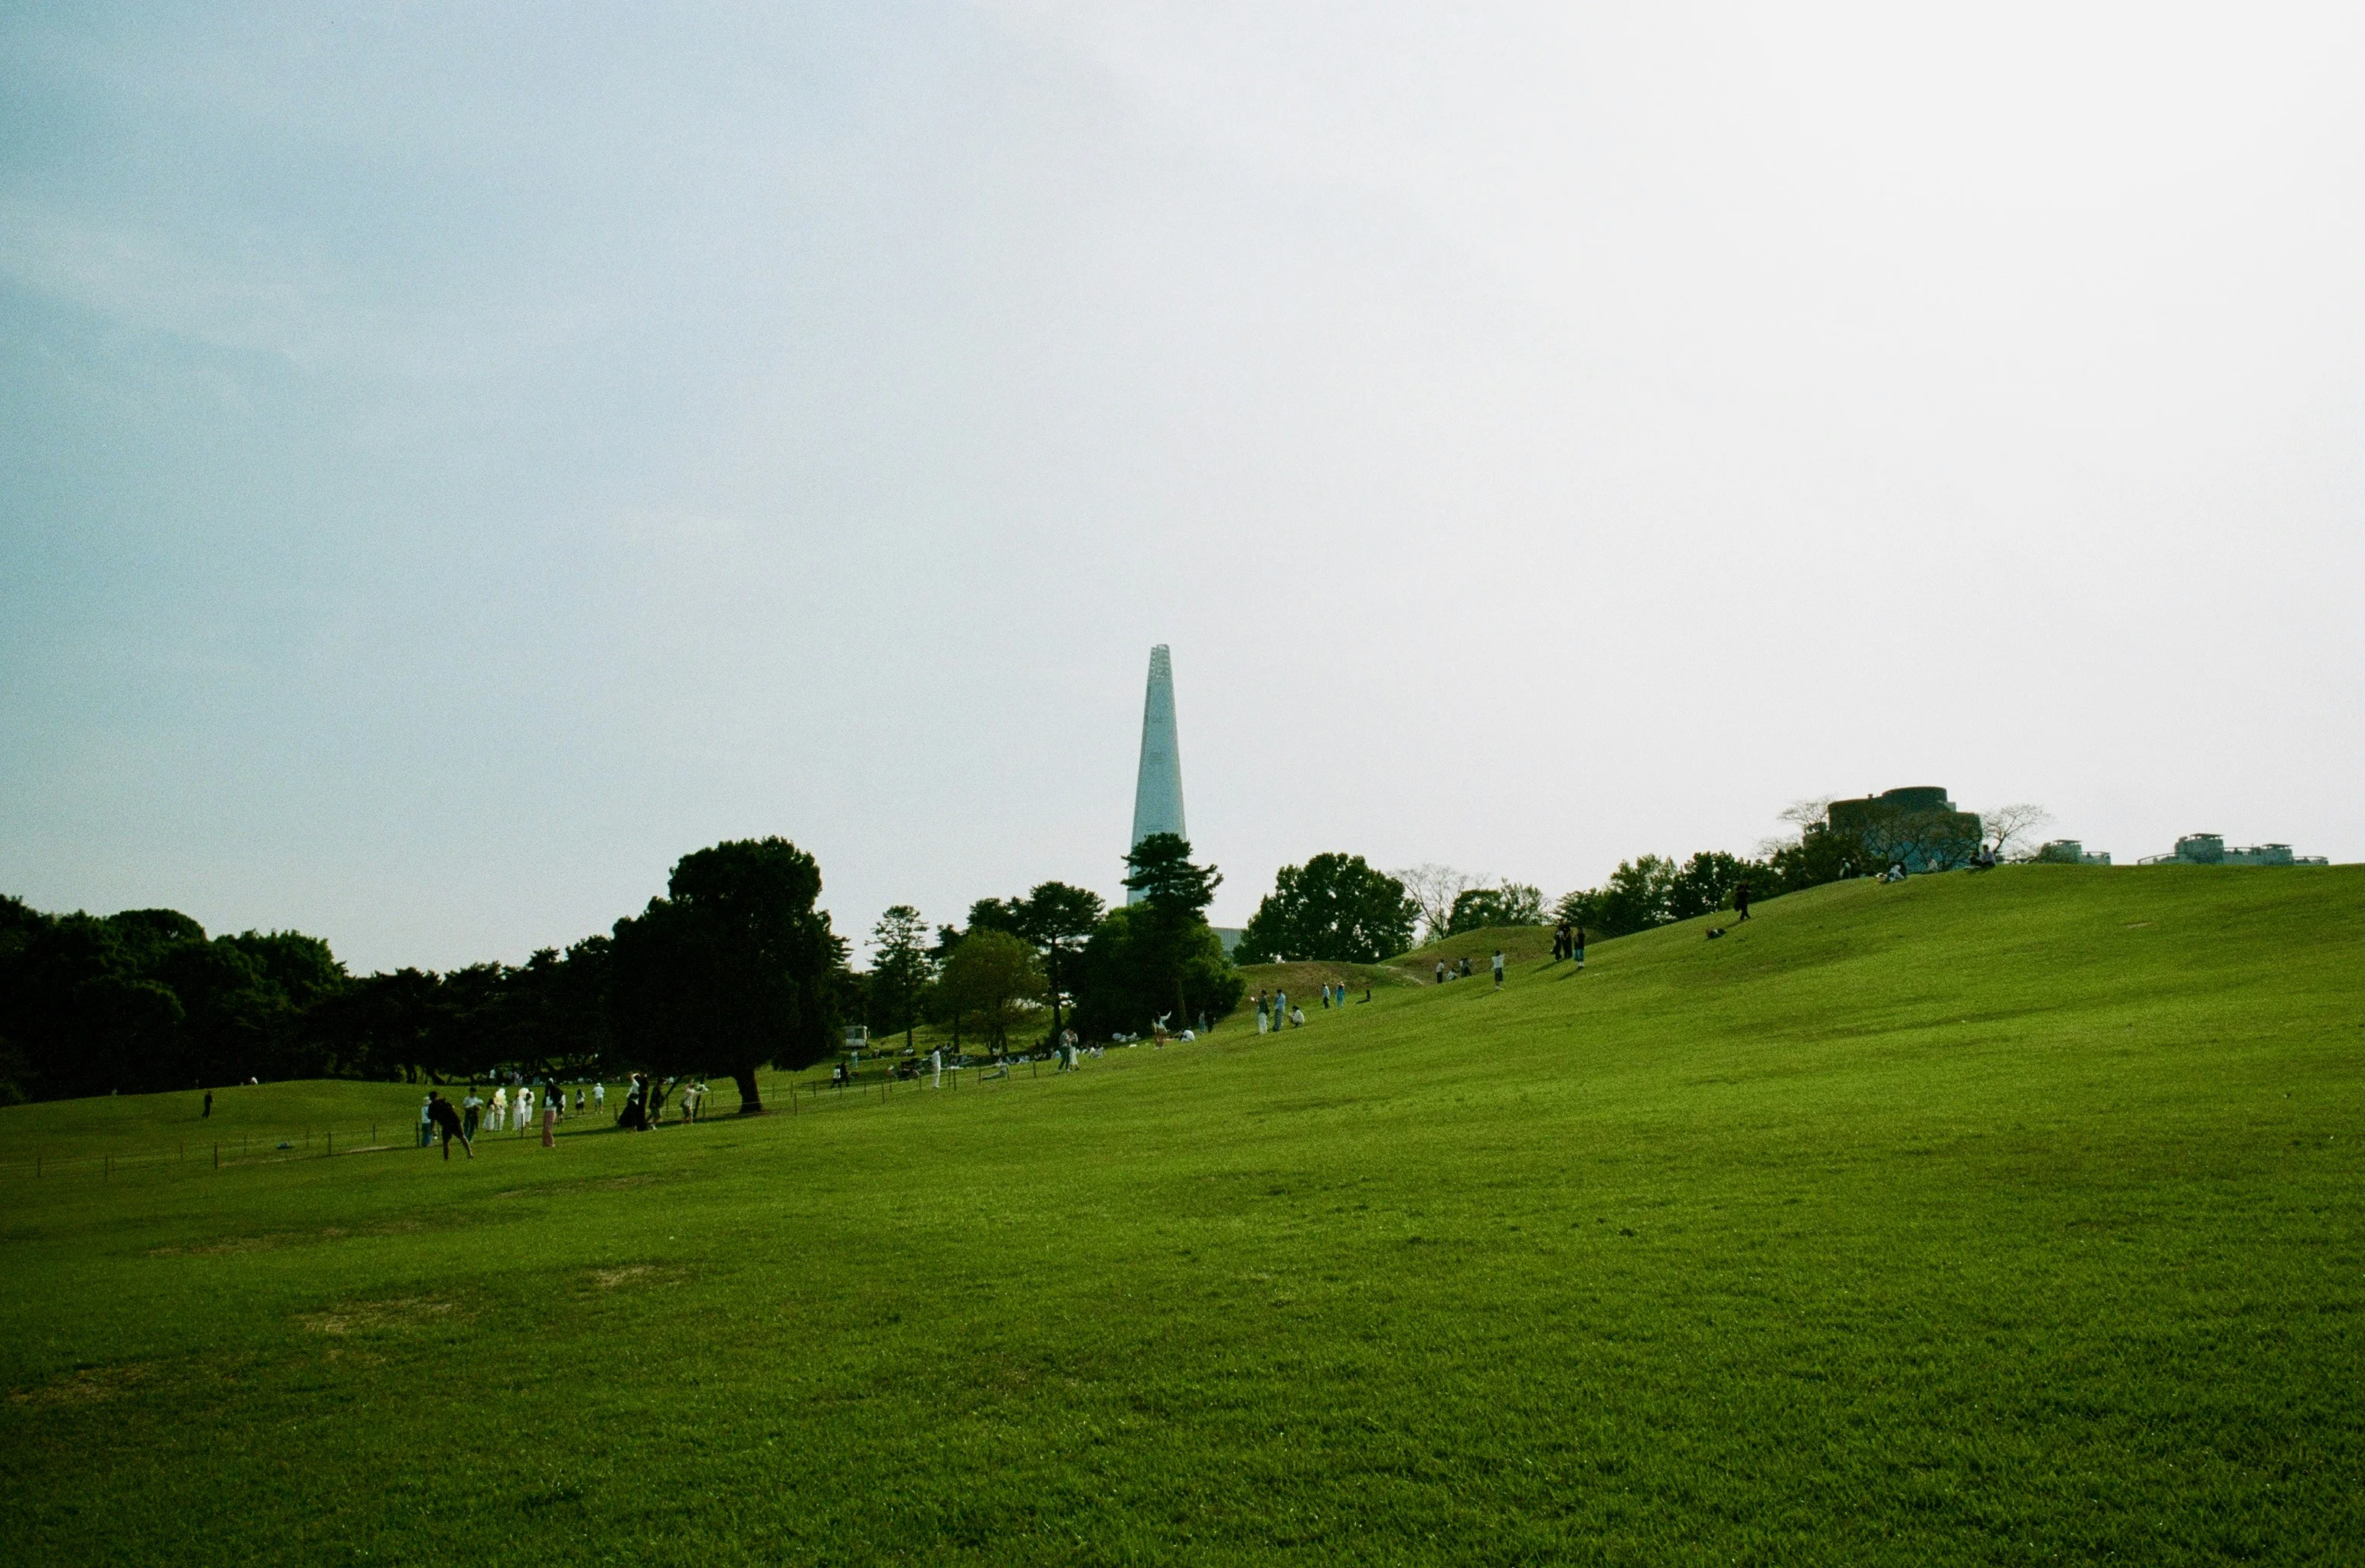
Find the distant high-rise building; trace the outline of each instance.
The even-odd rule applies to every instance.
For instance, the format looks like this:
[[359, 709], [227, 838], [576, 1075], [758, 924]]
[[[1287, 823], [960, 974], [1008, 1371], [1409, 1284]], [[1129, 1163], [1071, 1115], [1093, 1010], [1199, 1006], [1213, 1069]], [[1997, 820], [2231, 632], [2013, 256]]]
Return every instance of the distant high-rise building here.
[[[1140, 747], [1133, 829], [1128, 847], [1155, 834], [1169, 833], [1187, 837], [1179, 756], [1179, 745], [1169, 646], [1160, 644], [1150, 653]], [[1138, 902], [1139, 894], [1129, 892], [1127, 902]]]

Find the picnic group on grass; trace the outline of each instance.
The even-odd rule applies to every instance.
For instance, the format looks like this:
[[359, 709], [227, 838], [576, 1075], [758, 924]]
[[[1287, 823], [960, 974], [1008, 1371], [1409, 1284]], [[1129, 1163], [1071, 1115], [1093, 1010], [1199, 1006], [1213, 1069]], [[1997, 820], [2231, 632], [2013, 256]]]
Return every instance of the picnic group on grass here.
[[[567, 1114], [568, 1086], [546, 1080], [540, 1085], [511, 1073], [511, 1082], [481, 1093], [473, 1082], [457, 1104], [432, 1090], [422, 1100], [418, 1122], [418, 1145], [424, 1149], [441, 1141], [445, 1160], [455, 1138], [472, 1159], [474, 1139], [482, 1133], [515, 1130], [521, 1136], [539, 1120], [544, 1148], [555, 1147], [556, 1127]], [[710, 1091], [702, 1081], [652, 1080], [637, 1071], [631, 1076], [616, 1124], [626, 1131], [648, 1131], [660, 1125], [666, 1101], [678, 1091], [678, 1115], [681, 1124], [694, 1123]], [[1260, 1036], [1306, 1026], [1306, 1013], [1283, 989], [1259, 989], [1254, 1005], [1255, 1031]], [[1563, 919], [1553, 930], [1552, 962], [1572, 961], [1578, 971], [1585, 968], [1586, 936], [1583, 928]], [[1101, 1058], [1104, 1047], [1083, 1046], [1072, 1027], [1062, 1031], [1053, 1049], [1058, 1072], [1076, 1071], [1085, 1059]], [[914, 1080], [927, 1075], [933, 1087], [942, 1087], [947, 1064], [942, 1048], [891, 1070], [895, 1077]], [[605, 1111], [607, 1085], [573, 1085], [573, 1114]], [[1434, 967], [1435, 984], [1473, 976], [1473, 960], [1467, 954], [1452, 963], [1440, 957]], [[1319, 989], [1321, 1009], [1343, 1011], [1350, 1003], [1348, 984], [1324, 981]], [[1499, 946], [1491, 953], [1490, 967], [1495, 991], [1506, 984], [1506, 958]], [[855, 1082], [852, 1064], [840, 1062], [833, 1070], [832, 1085], [844, 1088]], [[1750, 919], [1745, 887], [1736, 893], [1737, 920]], [[1206, 1033], [1204, 1018], [1196, 1031], [1185, 1028], [1177, 1038], [1186, 1043]], [[1167, 1043], [1166, 1017], [1152, 1028], [1155, 1044]], [[1368, 982], [1358, 1003], [1373, 1000]], [[205, 1114], [210, 1115], [212, 1097], [207, 1093]]]
[[[445, 1160], [454, 1138], [472, 1159], [474, 1139], [484, 1133], [515, 1130], [521, 1137], [539, 1121], [544, 1148], [555, 1147], [556, 1127], [568, 1113], [568, 1086], [546, 1081], [539, 1087], [513, 1075], [517, 1081], [481, 1092], [473, 1083], [458, 1103], [432, 1090], [422, 1099], [418, 1120], [418, 1147], [430, 1148], [441, 1141]], [[616, 1125], [627, 1130], [646, 1131], [657, 1125], [667, 1098], [678, 1088], [678, 1117], [684, 1124], [695, 1121], [710, 1091], [704, 1081], [666, 1080], [653, 1086], [645, 1074], [633, 1073]], [[573, 1114], [604, 1111], [608, 1092], [605, 1082], [573, 1085]]]

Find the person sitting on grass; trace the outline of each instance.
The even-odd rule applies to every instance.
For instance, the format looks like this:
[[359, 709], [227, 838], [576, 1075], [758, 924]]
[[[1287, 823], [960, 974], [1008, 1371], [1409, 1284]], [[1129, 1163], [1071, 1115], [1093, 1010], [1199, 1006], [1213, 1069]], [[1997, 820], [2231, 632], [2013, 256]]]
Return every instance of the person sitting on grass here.
[[461, 1141], [467, 1158], [473, 1159], [472, 1141], [464, 1130], [459, 1113], [453, 1103], [437, 1093], [431, 1091], [428, 1104], [432, 1127], [441, 1132], [443, 1158], [448, 1163], [450, 1144], [455, 1137]]

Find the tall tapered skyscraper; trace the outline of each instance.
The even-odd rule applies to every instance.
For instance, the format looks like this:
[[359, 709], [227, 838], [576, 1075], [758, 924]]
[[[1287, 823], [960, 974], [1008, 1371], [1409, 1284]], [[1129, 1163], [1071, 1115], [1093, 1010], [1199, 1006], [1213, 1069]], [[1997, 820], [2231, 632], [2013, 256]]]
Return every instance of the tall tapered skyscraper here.
[[[1172, 679], [1169, 647], [1161, 644], [1151, 649], [1145, 701], [1132, 835], [1128, 847], [1153, 834], [1165, 833], [1186, 835]], [[1128, 892], [1128, 903], [1138, 902], [1138, 894]]]

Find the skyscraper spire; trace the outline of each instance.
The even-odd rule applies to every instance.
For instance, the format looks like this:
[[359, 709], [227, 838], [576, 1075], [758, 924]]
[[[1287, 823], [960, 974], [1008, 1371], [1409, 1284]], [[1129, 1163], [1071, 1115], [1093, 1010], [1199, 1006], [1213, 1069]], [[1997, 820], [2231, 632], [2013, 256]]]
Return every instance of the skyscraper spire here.
[[[1150, 653], [1142, 731], [1131, 846], [1154, 834], [1168, 833], [1186, 836], [1171, 660], [1168, 645], [1159, 644]], [[1138, 893], [1128, 893], [1128, 902], [1138, 902]]]

